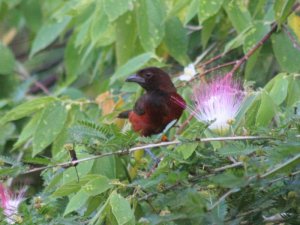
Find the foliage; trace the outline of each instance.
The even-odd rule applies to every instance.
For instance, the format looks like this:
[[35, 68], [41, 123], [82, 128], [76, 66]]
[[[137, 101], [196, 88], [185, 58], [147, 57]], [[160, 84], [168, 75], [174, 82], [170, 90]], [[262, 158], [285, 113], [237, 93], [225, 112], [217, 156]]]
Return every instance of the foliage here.
[[[1, 181], [12, 186], [28, 184], [27, 199], [19, 209], [23, 224], [183, 224], [257, 224], [282, 221], [286, 224], [298, 224], [300, 219], [299, 139], [300, 125], [300, 25], [299, 0], [259, 0], [255, 1], [235, 0], [65, 0], [0, 0], [0, 167]], [[241, 141], [222, 141], [198, 142], [202, 138], [213, 138], [219, 136], [209, 131], [205, 125], [192, 118], [185, 128], [184, 123], [189, 117], [187, 111], [177, 123], [178, 128], [172, 128], [166, 131], [167, 138], [179, 140], [180, 144], [151, 148], [156, 156], [162, 159], [157, 168], [153, 168], [152, 159], [141, 150], [128, 153], [130, 148], [148, 143], [160, 142], [161, 135], [143, 139], [131, 131], [129, 123], [115, 118], [119, 112], [131, 108], [141, 92], [135, 85], [124, 83], [125, 78], [139, 69], [148, 66], [164, 67], [171, 75], [180, 94], [191, 104], [191, 82], [182, 82], [177, 78], [188, 64], [195, 63], [198, 73], [208, 74], [209, 69], [218, 75], [229, 71], [217, 66], [233, 61], [233, 65], [256, 46], [254, 50], [235, 74], [240, 80], [245, 80], [244, 87], [247, 95], [239, 112], [226, 136], [252, 135], [265, 136], [270, 138]], [[75, 150], [78, 160], [98, 156], [90, 160], [79, 162], [76, 168], [56, 165], [71, 160], [69, 150]], [[204, 62], [220, 54], [221, 58], [210, 63]], [[47, 166], [44, 170], [35, 172], [30, 170], [40, 166]], [[269, 34], [260, 47], [256, 45]], [[276, 215], [278, 221], [270, 221]]]

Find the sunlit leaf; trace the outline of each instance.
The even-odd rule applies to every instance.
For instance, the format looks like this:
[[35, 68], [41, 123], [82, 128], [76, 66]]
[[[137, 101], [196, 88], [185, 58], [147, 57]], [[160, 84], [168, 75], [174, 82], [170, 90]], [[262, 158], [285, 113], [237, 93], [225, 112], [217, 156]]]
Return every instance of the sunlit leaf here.
[[110, 21], [113, 21], [123, 14], [131, 8], [133, 7], [131, 0], [106, 0], [102, 2], [104, 3], [104, 9], [109, 18]]
[[151, 53], [144, 53], [142, 54], [137, 56], [128, 61], [128, 62], [119, 68], [112, 77], [110, 81], [110, 83], [114, 83], [117, 79], [123, 79], [128, 75], [129, 75], [134, 72], [135, 72], [146, 64], [150, 59], [154, 57], [155, 56]]
[[19, 119], [29, 115], [42, 109], [48, 104], [54, 101], [56, 99], [52, 97], [40, 97], [42, 98], [37, 98], [33, 100], [29, 101], [26, 102], [16, 107], [10, 111], [3, 117], [0, 120], [0, 124], [2, 124], [10, 121]]
[[256, 123], [254, 123], [258, 126], [268, 126], [272, 118], [274, 117], [275, 113], [276, 106], [269, 94], [268, 94], [264, 91], [262, 91], [261, 96], [261, 100], [256, 116]]
[[41, 117], [35, 132], [33, 136], [33, 153], [31, 154], [35, 155], [42, 151], [45, 148], [54, 141], [63, 128], [67, 118], [68, 112], [65, 106], [60, 102], [55, 102], [53, 103], [48, 105], [48, 107], [44, 109], [44, 110]]
[[210, 0], [212, 1], [204, 0], [200, 0], [199, 3], [199, 7], [198, 16], [200, 24], [201, 24], [207, 19], [211, 17], [217, 13], [220, 9], [224, 1], [225, 0]]
[[233, 26], [237, 31], [239, 33], [243, 32], [246, 29], [251, 26], [251, 16], [246, 6], [245, 5], [245, 1], [241, 0], [228, 0], [224, 3], [224, 7]]
[[138, 34], [142, 45], [145, 50], [149, 52], [153, 52], [155, 48], [159, 45], [163, 38], [164, 34], [164, 20], [166, 15], [164, 2], [160, 0], [140, 0], [137, 8], [136, 9]]
[[183, 27], [179, 19], [178, 19], [174, 17], [166, 21], [166, 34], [165, 39], [166, 45], [172, 56], [183, 65], [186, 65], [188, 62], [187, 50], [188, 44], [188, 38], [186, 30]]
[[132, 210], [128, 201], [119, 194], [118, 194], [115, 192], [113, 192], [110, 197], [110, 203], [112, 210], [112, 212], [116, 219], [118, 223], [118, 225], [121, 225], [126, 224], [134, 219], [134, 215]]
[[64, 212], [64, 215], [68, 215], [67, 214], [80, 208], [83, 207], [87, 200], [88, 200], [89, 196], [87, 193], [81, 190], [80, 191], [76, 193], [73, 197], [71, 197], [67, 206]]
[[293, 5], [295, 1], [296, 0], [277, 0], [274, 5], [274, 7], [275, 17], [278, 23], [280, 24], [284, 22], [289, 14]]

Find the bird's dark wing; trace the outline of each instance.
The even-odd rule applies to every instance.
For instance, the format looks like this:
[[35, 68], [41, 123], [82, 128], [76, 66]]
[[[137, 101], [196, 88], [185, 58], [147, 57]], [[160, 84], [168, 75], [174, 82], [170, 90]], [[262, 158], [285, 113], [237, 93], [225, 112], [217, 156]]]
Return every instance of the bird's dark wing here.
[[138, 115], [143, 115], [146, 113], [151, 116], [157, 117], [155, 116], [157, 116], [161, 118], [169, 113], [169, 108], [167, 103], [168, 99], [168, 95], [158, 92], [152, 92], [154, 93], [149, 93], [144, 95], [139, 98], [134, 107], [134, 112]]
[[147, 97], [148, 96], [144, 95], [140, 97], [137, 101], [134, 106], [134, 109], [133, 110], [136, 114], [141, 116], [141, 115], [145, 114], [145, 105], [147, 105]]

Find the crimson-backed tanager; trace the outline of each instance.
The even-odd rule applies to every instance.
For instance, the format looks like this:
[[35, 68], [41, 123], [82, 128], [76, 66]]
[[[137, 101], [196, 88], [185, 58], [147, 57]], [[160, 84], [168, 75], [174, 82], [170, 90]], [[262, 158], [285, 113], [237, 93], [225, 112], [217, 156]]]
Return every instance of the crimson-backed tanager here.
[[126, 82], [134, 82], [140, 85], [146, 91], [136, 102], [133, 109], [123, 112], [118, 115], [119, 118], [128, 118], [132, 125], [133, 130], [139, 133], [143, 136], [152, 136], [150, 135], [161, 133], [170, 122], [174, 120], [178, 120], [182, 114], [184, 109], [185, 103], [184, 99], [177, 93], [177, 91], [168, 74], [159, 68], [154, 67], [150, 67], [138, 71], [135, 75], [129, 76], [126, 80]]

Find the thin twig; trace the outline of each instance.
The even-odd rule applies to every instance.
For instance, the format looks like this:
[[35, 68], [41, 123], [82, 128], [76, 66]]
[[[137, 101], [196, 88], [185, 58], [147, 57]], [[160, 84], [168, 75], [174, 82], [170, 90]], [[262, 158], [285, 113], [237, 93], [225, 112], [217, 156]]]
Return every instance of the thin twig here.
[[[218, 70], [224, 67], [227, 67], [233, 65], [237, 63], [236, 59], [235, 61], [228, 62], [217, 66], [215, 67], [210, 68], [201, 73], [197, 74], [190, 80], [188, 81], [190, 82], [205, 76], [206, 75], [210, 73]], [[187, 83], [182, 83], [177, 86], [176, 87], [176, 88], [180, 88], [185, 86], [186, 84]]]
[[300, 52], [300, 45], [299, 43], [291, 33], [285, 24], [284, 26], [283, 24], [283, 29], [284, 31], [287, 35], [290, 40], [293, 44], [293, 47], [299, 50]]
[[208, 208], [208, 211], [211, 211], [212, 210], [217, 206], [230, 195], [233, 193], [237, 192], [238, 190], [239, 192], [239, 188], [233, 188], [235, 189], [231, 189], [223, 195], [212, 205]]
[[[17, 63], [17, 68], [16, 72], [22, 76], [22, 77], [26, 79], [30, 77], [30, 75], [26, 68], [20, 63]], [[51, 95], [50, 91], [40, 82], [36, 80], [33, 81], [35, 85], [41, 89], [46, 95]]]
[[252, 56], [258, 48], [262, 46], [271, 36], [276, 30], [277, 28], [277, 23], [275, 23], [271, 26], [271, 30], [253, 47], [239, 60], [237, 60], [235, 65], [231, 71], [226, 75], [231, 76], [239, 69], [239, 68], [242, 64], [248, 60], [250, 56]]
[[[73, 162], [65, 162], [47, 166], [35, 168], [27, 171], [21, 174], [27, 174], [52, 168], [57, 167], [64, 167], [73, 166], [74, 164], [101, 158], [116, 155], [128, 155], [134, 152], [142, 149], [159, 147], [173, 145], [188, 143], [188, 142], [182, 142], [178, 140], [174, 140], [174, 141], [155, 143], [157, 144], [151, 144], [140, 146], [134, 147], [127, 150], [121, 150], [113, 152], [109, 152], [81, 159], [72, 161]], [[232, 141], [251, 140], [272, 139], [273, 139], [273, 137], [263, 136], [234, 136], [232, 137], [225, 137], [205, 138], [197, 139], [189, 142], [206, 142], [223, 141]]]
[[286, 215], [286, 216], [289, 214], [284, 213], [281, 215], [280, 213], [276, 214], [268, 217], [266, 216], [262, 216], [264, 221], [264, 222], [269, 223], [273, 223], [271, 224], [276, 223], [283, 222], [285, 220], [283, 216], [282, 215]]
[[[198, 67], [203, 67], [210, 64], [215, 61], [221, 58], [225, 55], [224, 53], [222, 53], [204, 62], [197, 66]], [[227, 51], [229, 52], [226, 52], [226, 54], [228, 53], [231, 51]]]
[[289, 164], [298, 160], [299, 158], [300, 160], [300, 154], [297, 155], [292, 158], [288, 160], [284, 163], [272, 169], [260, 176], [260, 178], [265, 178], [279, 170], [283, 168]]
[[220, 172], [225, 170], [228, 169], [242, 166], [244, 165], [243, 162], [235, 162], [235, 163], [228, 165], [218, 168], [217, 168], [212, 171], [216, 172]]
[[283, 179], [292, 177], [296, 175], [300, 174], [300, 170], [296, 171], [285, 176], [277, 178], [269, 182], [269, 184], [272, 184]]
[[237, 61], [230, 61], [232, 62], [228, 62], [217, 66], [209, 69], [202, 73], [197, 76], [200, 77], [201, 77], [207, 74], [220, 69], [221, 68], [233, 65], [237, 63]]
[[177, 135], [181, 134], [182, 132], [192, 119], [194, 117], [192, 113], [181, 125], [176, 132]]

